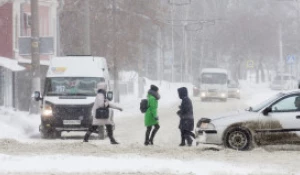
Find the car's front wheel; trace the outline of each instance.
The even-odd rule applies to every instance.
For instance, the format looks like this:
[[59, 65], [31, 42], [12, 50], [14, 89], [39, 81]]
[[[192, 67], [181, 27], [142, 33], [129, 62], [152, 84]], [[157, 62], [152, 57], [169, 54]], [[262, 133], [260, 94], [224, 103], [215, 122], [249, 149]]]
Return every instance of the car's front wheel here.
[[237, 150], [247, 150], [250, 148], [251, 142], [251, 135], [249, 131], [249, 130], [239, 127], [235, 128], [232, 128], [227, 131], [225, 137], [225, 146], [232, 149]]

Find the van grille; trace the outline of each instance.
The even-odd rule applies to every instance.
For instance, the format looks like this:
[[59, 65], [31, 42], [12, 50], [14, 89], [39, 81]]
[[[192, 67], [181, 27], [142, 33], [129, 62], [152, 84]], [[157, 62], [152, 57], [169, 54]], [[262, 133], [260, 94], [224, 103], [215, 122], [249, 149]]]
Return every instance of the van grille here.
[[64, 120], [77, 120], [81, 118], [79, 117], [83, 117], [83, 119], [87, 119], [91, 116], [91, 112], [93, 104], [89, 105], [53, 105], [52, 108], [54, 117], [63, 119]]

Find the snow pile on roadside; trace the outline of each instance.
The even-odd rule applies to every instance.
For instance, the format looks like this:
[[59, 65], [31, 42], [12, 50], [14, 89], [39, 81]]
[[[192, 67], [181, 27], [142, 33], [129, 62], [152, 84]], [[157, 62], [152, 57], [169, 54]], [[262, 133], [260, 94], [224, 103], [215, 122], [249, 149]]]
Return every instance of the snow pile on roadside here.
[[217, 161], [210, 161], [199, 159], [193, 159], [189, 161], [184, 161], [176, 159], [165, 159], [127, 155], [122, 155], [107, 157], [81, 156], [61, 155], [26, 156], [13, 156], [0, 154], [0, 162], [2, 162], [2, 166], [0, 168], [0, 172], [7, 173], [27, 172], [36, 173], [60, 173], [58, 172], [67, 173], [121, 173], [131, 173], [138, 172], [142, 174], [145, 173], [153, 173], [192, 174], [206, 175], [207, 174], [260, 174], [264, 173], [273, 174], [277, 174], [281, 171], [275, 168], [268, 168], [264, 165], [258, 165], [231, 164]]
[[34, 136], [39, 134], [38, 128], [39, 128], [40, 119], [38, 115], [29, 115], [28, 112], [13, 111], [13, 110], [8, 108], [0, 107], [0, 126], [1, 130], [0, 134], [0, 138], [11, 138], [15, 139], [26, 138]]

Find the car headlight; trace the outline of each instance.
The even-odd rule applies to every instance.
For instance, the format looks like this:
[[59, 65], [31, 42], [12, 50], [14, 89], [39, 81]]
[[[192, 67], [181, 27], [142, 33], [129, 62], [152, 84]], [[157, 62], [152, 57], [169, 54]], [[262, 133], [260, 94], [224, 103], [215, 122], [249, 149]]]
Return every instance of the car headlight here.
[[235, 92], [240, 93], [240, 90], [239, 89]]
[[42, 112], [42, 116], [52, 116], [53, 114], [51, 105], [46, 103], [43, 107]]
[[205, 91], [204, 93], [203, 91], [201, 94], [201, 97], [205, 97], [206, 95]]
[[225, 93], [221, 93], [221, 97], [226, 97], [226, 94]]
[[214, 130], [215, 128], [215, 126], [211, 123], [203, 123], [205, 122], [201, 123], [199, 128], [203, 130]]

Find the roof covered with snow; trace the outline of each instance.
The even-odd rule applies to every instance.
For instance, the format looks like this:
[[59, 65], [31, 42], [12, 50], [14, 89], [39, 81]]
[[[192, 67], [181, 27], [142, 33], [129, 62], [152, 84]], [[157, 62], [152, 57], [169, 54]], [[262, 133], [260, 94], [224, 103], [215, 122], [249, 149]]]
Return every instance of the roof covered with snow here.
[[20, 71], [25, 70], [25, 68], [19, 65], [18, 66], [18, 61], [16, 60], [11, 59], [3, 57], [0, 57], [0, 66], [3, 67], [4, 67], [12, 71]]
[[106, 71], [108, 75], [108, 73], [107, 66], [105, 58], [101, 57], [83, 56], [69, 56], [65, 57], [55, 57], [51, 59], [48, 72], [47, 75], [49, 77], [104, 77]]

